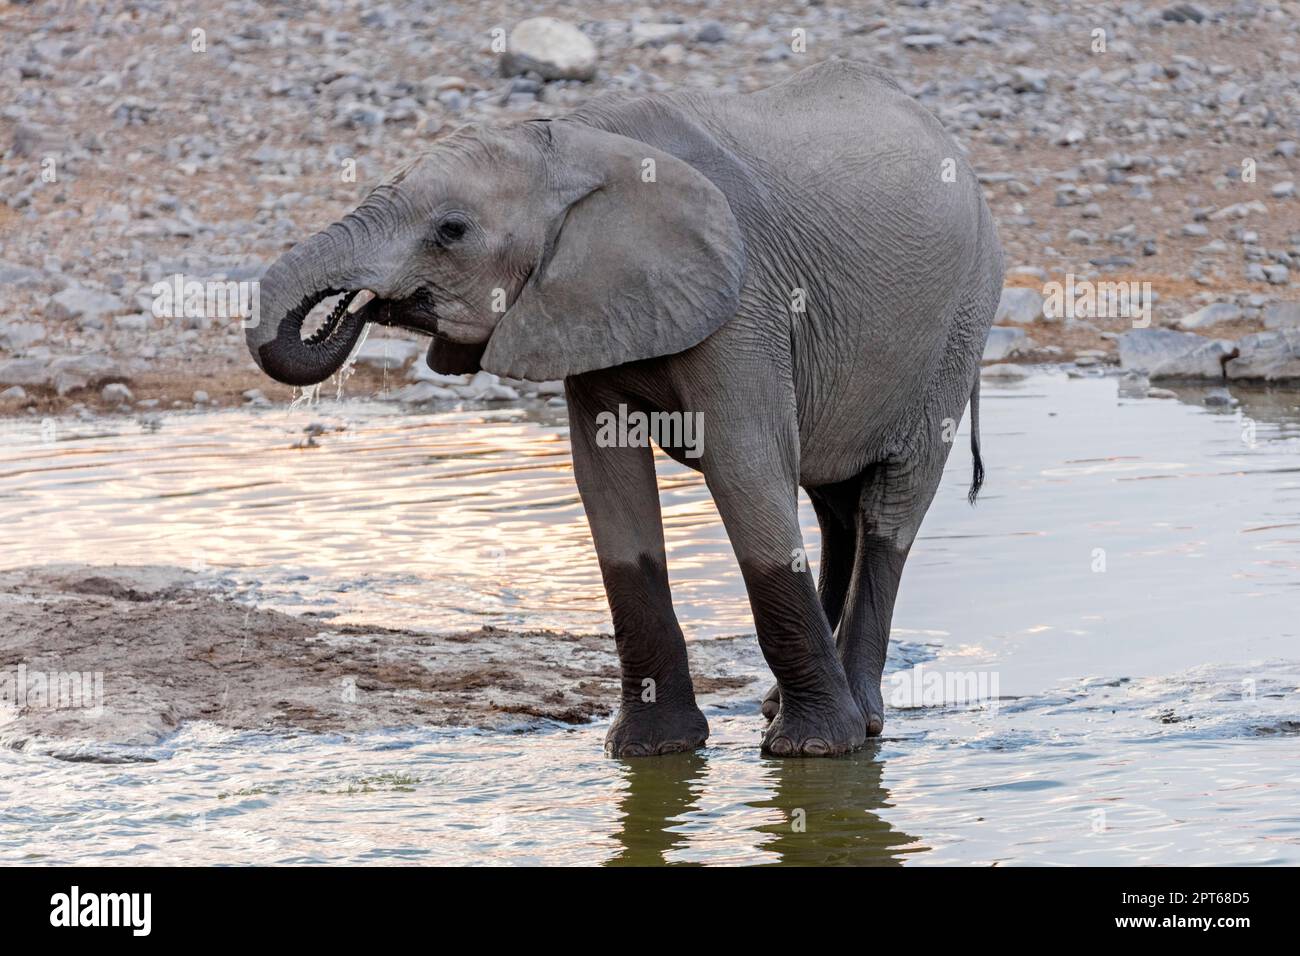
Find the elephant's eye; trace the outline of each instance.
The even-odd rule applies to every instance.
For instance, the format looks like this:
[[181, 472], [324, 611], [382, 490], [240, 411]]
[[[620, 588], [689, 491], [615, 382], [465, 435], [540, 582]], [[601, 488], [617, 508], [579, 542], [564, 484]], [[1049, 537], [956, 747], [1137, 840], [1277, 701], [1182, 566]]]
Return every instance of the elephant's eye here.
[[439, 224], [437, 231], [438, 240], [443, 243], [455, 242], [465, 236], [468, 226], [463, 220], [453, 218], [446, 220]]

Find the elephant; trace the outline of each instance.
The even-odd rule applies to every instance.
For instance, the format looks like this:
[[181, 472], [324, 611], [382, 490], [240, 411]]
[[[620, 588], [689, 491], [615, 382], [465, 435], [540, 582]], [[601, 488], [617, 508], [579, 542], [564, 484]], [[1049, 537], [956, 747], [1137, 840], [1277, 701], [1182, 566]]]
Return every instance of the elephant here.
[[[760, 751], [767, 756], [829, 756], [852, 752], [883, 732], [882, 672], [902, 569], [937, 486], [968, 399], [971, 407], [972, 505], [984, 478], [978, 427], [979, 362], [1003, 283], [1003, 255], [982, 188], [959, 148], [936, 119], [886, 74], [867, 64], [831, 59], [753, 93], [676, 92], [598, 97], [562, 117], [460, 127], [371, 191], [351, 213], [285, 252], [260, 281], [260, 317], [245, 333], [255, 362], [273, 379], [299, 387], [321, 382], [344, 363], [368, 322], [430, 335], [427, 363], [438, 372], [476, 371], [532, 381], [563, 380], [574, 471], [606, 590], [621, 673], [621, 703], [604, 740], [607, 754], [631, 758], [702, 747], [710, 730], [694, 694], [684, 636], [672, 604], [652, 445], [632, 434], [613, 441], [601, 428], [614, 415], [696, 415], [702, 426], [694, 453], [659, 438], [664, 453], [703, 475], [738, 561], [762, 653], [777, 681], [760, 706], [768, 722]], [[823, 543], [816, 582], [806, 560], [797, 510], [800, 486], [812, 502]], [[308, 311], [337, 295], [337, 304], [315, 333], [302, 335]]]

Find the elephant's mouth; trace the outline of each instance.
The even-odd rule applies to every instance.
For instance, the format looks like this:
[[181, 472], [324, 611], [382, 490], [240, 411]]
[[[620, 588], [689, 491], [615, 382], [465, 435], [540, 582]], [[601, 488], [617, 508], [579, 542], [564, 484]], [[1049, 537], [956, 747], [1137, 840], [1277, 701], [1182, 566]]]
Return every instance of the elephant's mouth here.
[[[375, 297], [372, 302], [368, 300], [367, 320], [382, 325], [406, 329], [420, 334], [432, 336], [438, 333], [438, 318], [435, 298], [429, 288], [421, 286], [409, 296], [401, 299], [384, 299]], [[374, 293], [363, 289], [356, 298], [365, 296], [374, 297]]]
[[383, 299], [370, 290], [362, 290], [345, 296], [316, 334], [330, 334], [326, 329], [342, 309], [347, 315], [364, 312], [362, 320], [380, 325], [405, 329], [432, 338], [425, 361], [431, 369], [442, 374], [473, 374], [481, 369], [481, 359], [488, 343], [467, 344], [455, 342], [439, 333], [436, 300], [431, 290], [426, 287], [421, 287], [404, 299]]

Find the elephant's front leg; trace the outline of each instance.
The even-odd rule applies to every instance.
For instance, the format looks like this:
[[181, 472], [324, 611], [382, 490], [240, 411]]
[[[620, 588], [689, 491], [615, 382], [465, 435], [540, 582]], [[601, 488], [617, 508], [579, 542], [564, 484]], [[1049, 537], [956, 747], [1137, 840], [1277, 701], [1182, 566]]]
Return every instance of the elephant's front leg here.
[[600, 447], [596, 440], [600, 412], [617, 411], [572, 380], [566, 386], [575, 475], [590, 525], [610, 607], [621, 670], [621, 706], [606, 736], [605, 751], [614, 757], [644, 756], [692, 750], [706, 741], [709, 727], [695, 700], [684, 638], [672, 605], [652, 449], [648, 447]]
[[[804, 555], [797, 509], [796, 470], [783, 461], [772, 470], [755, 464], [787, 443], [776, 441], [775, 447], [743, 449], [732, 445], [731, 437], [710, 436], [706, 444], [706, 475], [738, 559], [747, 588], [761, 649], [780, 686], [780, 706], [763, 741], [764, 752], [779, 756], [826, 756], [850, 752], [865, 743], [865, 721], [851, 692], [833, 640], [831, 629]], [[755, 429], [751, 434], [765, 437], [773, 433]]]

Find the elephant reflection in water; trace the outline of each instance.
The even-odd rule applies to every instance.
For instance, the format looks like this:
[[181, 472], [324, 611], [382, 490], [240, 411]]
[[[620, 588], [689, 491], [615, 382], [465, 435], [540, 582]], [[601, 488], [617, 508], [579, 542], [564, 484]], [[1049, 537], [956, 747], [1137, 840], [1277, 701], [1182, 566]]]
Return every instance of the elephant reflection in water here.
[[[746, 805], [753, 810], [776, 811], [762, 814], [763, 822], [733, 840], [738, 849], [758, 846], [774, 865], [900, 865], [906, 855], [927, 850], [919, 841], [881, 818], [876, 811], [888, 806], [888, 792], [881, 783], [883, 763], [870, 749], [831, 761], [764, 761], [764, 781], [769, 787], [767, 795]], [[666, 756], [656, 761], [624, 760], [626, 788], [618, 804], [622, 817], [616, 838], [621, 847], [606, 865], [651, 865], [696, 862], [682, 859], [688, 850], [699, 847], [686, 825], [689, 815], [702, 812], [701, 797], [707, 782], [709, 758], [699, 751]], [[719, 814], [707, 822], [708, 827], [734, 827], [727, 815]]]

